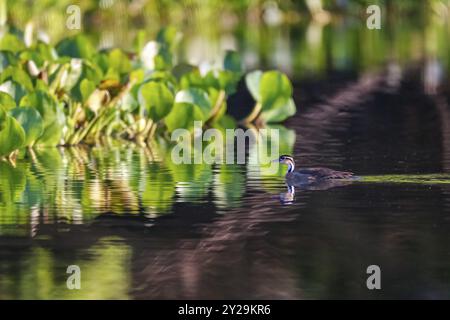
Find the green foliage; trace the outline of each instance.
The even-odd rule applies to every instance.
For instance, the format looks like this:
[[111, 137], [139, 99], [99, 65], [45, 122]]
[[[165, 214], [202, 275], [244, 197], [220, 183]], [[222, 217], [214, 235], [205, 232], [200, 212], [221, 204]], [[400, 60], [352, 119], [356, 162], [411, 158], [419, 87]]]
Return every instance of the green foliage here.
[[23, 86], [26, 90], [31, 91], [33, 90], [33, 84], [31, 80], [29, 75], [21, 68], [17, 66], [8, 66], [2, 73], [0, 76], [0, 83], [4, 83], [6, 81], [11, 80]]
[[23, 146], [25, 141], [25, 132], [24, 130], [16, 119], [10, 116], [0, 107], [0, 156], [6, 156]]
[[40, 90], [36, 90], [21, 99], [20, 106], [33, 106], [39, 113], [42, 120], [43, 132], [36, 142], [37, 144], [47, 146], [55, 146], [59, 144], [65, 123], [65, 118], [64, 114], [58, 105], [58, 103], [55, 98], [48, 93]]
[[175, 98], [175, 103], [183, 103], [190, 104], [196, 106], [200, 110], [203, 115], [203, 120], [206, 120], [209, 116], [212, 108], [211, 103], [208, 96], [206, 92], [201, 89], [195, 88], [189, 88], [191, 89], [183, 90], [178, 92]]
[[224, 62], [224, 70], [228, 70], [233, 72], [240, 73], [242, 72], [242, 62], [240, 56], [237, 52], [231, 51], [227, 51], [225, 55]]
[[15, 118], [25, 131], [25, 137], [24, 146], [32, 146], [36, 141], [41, 136], [44, 131], [44, 126], [43, 121], [41, 116], [37, 110], [31, 107], [16, 107], [9, 112]]
[[7, 111], [15, 107], [16, 105], [16, 104], [13, 98], [8, 94], [4, 92], [0, 92], [0, 108], [3, 108], [3, 110]]
[[[135, 54], [116, 49], [97, 51], [86, 35], [80, 34], [63, 39], [55, 47], [37, 40], [26, 47], [22, 39], [11, 33], [4, 34], [0, 40], [0, 84], [2, 88], [0, 95], [0, 105], [3, 111], [2, 120], [3, 138], [9, 131], [15, 138], [2, 146], [2, 157], [21, 147], [30, 147], [34, 145], [53, 146], [61, 144], [73, 145], [82, 142], [91, 143], [104, 136], [134, 139], [140, 143], [147, 143], [157, 135], [166, 136], [165, 132], [172, 132], [178, 128], [192, 130], [195, 121], [201, 121], [205, 125], [225, 129], [237, 125], [227, 114], [227, 97], [235, 92], [243, 73], [241, 57], [234, 51], [225, 52], [223, 60], [206, 70], [178, 61], [177, 50], [182, 34], [172, 27], [166, 27], [158, 33], [155, 40], [145, 43], [146, 33], [140, 32], [135, 43], [140, 51]], [[292, 98], [292, 87], [286, 76], [274, 71], [263, 73], [259, 71], [246, 76], [247, 85], [261, 108], [257, 115], [267, 122], [279, 122], [296, 112]]]
[[15, 53], [19, 52], [25, 48], [25, 44], [21, 41], [15, 36], [11, 34], [5, 34], [0, 40], [0, 50], [10, 51], [14, 53]]
[[169, 131], [172, 132], [177, 129], [182, 128], [192, 130], [194, 125], [194, 121], [202, 121], [205, 117], [203, 112], [200, 107], [193, 104], [189, 103], [176, 102], [171, 112], [166, 118], [165, 122]]
[[[295, 104], [292, 98], [293, 89], [290, 81], [287, 76], [277, 71], [270, 71], [262, 73], [261, 71], [255, 71], [246, 75], [246, 81], [247, 87], [257, 104], [254, 108], [258, 108], [256, 116], [268, 123], [274, 123], [283, 121], [287, 118], [295, 114], [296, 110]], [[252, 121], [256, 118], [251, 118], [250, 121]]]
[[245, 79], [246, 83], [248, 89], [255, 101], [261, 101], [260, 86], [261, 80], [263, 73], [262, 71], [258, 70], [247, 74]]
[[173, 106], [174, 101], [174, 97], [172, 93], [167, 86], [163, 83], [156, 82], [152, 81], [144, 84], [140, 87], [139, 92], [139, 102], [146, 110], [147, 114], [149, 118], [156, 122], [162, 119], [169, 114]]
[[57, 53], [61, 56], [66, 56], [76, 58], [91, 59], [96, 52], [95, 48], [86, 36], [82, 34], [75, 35], [77, 36], [64, 39], [57, 44], [56, 49]]

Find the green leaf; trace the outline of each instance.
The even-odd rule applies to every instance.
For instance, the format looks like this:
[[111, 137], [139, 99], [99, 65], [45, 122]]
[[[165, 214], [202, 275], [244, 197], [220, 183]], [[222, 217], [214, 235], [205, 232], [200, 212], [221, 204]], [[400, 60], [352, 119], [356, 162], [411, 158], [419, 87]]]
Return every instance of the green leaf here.
[[152, 71], [157, 70], [167, 70], [172, 68], [173, 60], [172, 54], [167, 46], [161, 44], [161, 43], [154, 41], [150, 41], [145, 45], [140, 54], [140, 59], [142, 63], [146, 70]]
[[264, 111], [262, 111], [261, 115], [264, 120], [268, 123], [272, 123], [281, 122], [292, 116], [296, 113], [296, 108], [294, 100], [291, 97], [284, 105]]
[[0, 50], [10, 51], [16, 53], [20, 51], [25, 49], [25, 44], [19, 39], [15, 36], [11, 34], [5, 34], [0, 40]]
[[255, 101], [259, 102], [261, 101], [260, 88], [261, 79], [263, 74], [262, 71], [258, 70], [247, 74], [245, 79], [246, 83], [248, 89]]
[[218, 71], [217, 79], [219, 84], [220, 89], [224, 89], [228, 96], [236, 92], [237, 85], [240, 79], [240, 74], [226, 70], [220, 70], [222, 71]]
[[205, 80], [201, 75], [199, 70], [195, 67], [193, 67], [191, 71], [186, 69], [184, 73], [180, 74], [180, 81], [179, 79], [181, 89], [188, 89], [193, 87], [200, 88], [205, 88]]
[[157, 82], [149, 82], [142, 85], [139, 90], [139, 94], [138, 98], [140, 104], [144, 106], [146, 110], [149, 117], [155, 122], [160, 120], [169, 114], [172, 109], [174, 101], [174, 98], [172, 93], [165, 84]]
[[189, 64], [183, 63], [179, 63], [181, 64], [177, 64], [172, 70], [172, 72], [176, 79], [179, 80], [185, 75], [195, 71], [198, 71], [198, 68], [195, 66]]
[[30, 77], [29, 76], [21, 67], [15, 66], [8, 66], [3, 72], [0, 77], [0, 83], [2, 83], [8, 80], [12, 80], [18, 84], [19, 84], [25, 88], [26, 90], [31, 91], [33, 90], [33, 84]]
[[3, 72], [5, 68], [6, 68], [11, 65], [17, 65], [19, 62], [19, 60], [13, 52], [8, 51], [4, 51], [0, 50], [0, 72]]
[[60, 143], [65, 122], [65, 117], [63, 112], [57, 109], [56, 120], [48, 126], [46, 126], [43, 133], [35, 143], [42, 146], [56, 146]]
[[199, 108], [203, 114], [203, 120], [208, 119], [210, 115], [212, 107], [210, 100], [206, 92], [201, 89], [195, 88], [189, 88], [191, 89], [182, 90], [178, 92], [175, 98], [175, 103], [184, 103], [191, 104]]
[[71, 59], [69, 67], [67, 73], [67, 75], [64, 80], [64, 83], [60, 83], [66, 92], [68, 92], [77, 84], [80, 79], [82, 74], [83, 64], [81, 60], [77, 59]]
[[8, 111], [16, 106], [16, 104], [14, 100], [8, 93], [2, 92], [0, 90], [0, 107], [1, 107], [6, 111]]
[[21, 100], [22, 97], [26, 95], [27, 91], [21, 84], [16, 82], [12, 80], [9, 80], [5, 82], [0, 84], [0, 91], [4, 92], [11, 96], [14, 100], [16, 104], [17, 103]]
[[175, 27], [166, 27], [161, 29], [158, 33], [157, 38], [157, 42], [166, 47], [171, 51], [173, 52], [181, 39], [181, 35], [177, 30]]
[[44, 91], [40, 90], [36, 90], [35, 92], [30, 93], [22, 98], [19, 105], [25, 107], [30, 106], [35, 108], [40, 114], [44, 122], [44, 127], [49, 125], [56, 120], [56, 111], [57, 103], [55, 98], [48, 93]]
[[20, 148], [24, 145], [25, 139], [25, 131], [17, 121], [17, 120], [10, 116], [2, 109], [0, 109], [0, 156], [7, 156], [12, 152]]
[[147, 35], [145, 30], [139, 30], [137, 33], [136, 37], [134, 40], [134, 46], [135, 52], [141, 52], [142, 48], [144, 47]]
[[109, 64], [108, 66], [110, 70], [114, 70], [115, 71], [119, 74], [129, 73], [131, 70], [131, 64], [127, 55], [123, 53], [120, 49], [115, 49], [110, 52], [109, 51], [108, 60]]
[[295, 104], [292, 98], [293, 90], [291, 83], [287, 76], [277, 71], [271, 71], [263, 73], [260, 71], [255, 71], [246, 75], [246, 81], [247, 87], [255, 100], [261, 107], [261, 118], [266, 122], [280, 122], [295, 114], [296, 110]]
[[24, 146], [29, 146], [33, 145], [36, 140], [41, 136], [44, 130], [42, 117], [37, 110], [31, 107], [16, 107], [9, 112], [19, 123], [25, 131], [25, 139]]
[[261, 79], [259, 92], [263, 111], [268, 110], [279, 107], [285, 105], [292, 95], [293, 89], [289, 79], [288, 80], [287, 76], [277, 71], [270, 71], [264, 73]]
[[171, 112], [166, 116], [165, 121], [166, 125], [169, 131], [172, 132], [177, 129], [184, 128], [182, 129], [192, 130], [194, 126], [194, 121], [202, 121], [205, 117], [203, 111], [197, 106], [193, 104], [189, 103], [175, 103]]
[[83, 104], [84, 103], [85, 103], [93, 92], [94, 92], [96, 88], [95, 83], [87, 79], [83, 79], [80, 84], [80, 90]]
[[40, 90], [33, 92], [22, 98], [20, 102], [20, 106], [33, 106], [40, 114], [43, 120], [44, 132], [35, 143], [46, 146], [56, 146], [60, 141], [62, 135], [62, 131], [65, 123], [65, 117], [55, 98], [48, 93]]
[[83, 71], [81, 77], [81, 79], [87, 79], [91, 81], [96, 85], [100, 83], [103, 77], [103, 72], [101, 68], [99, 66], [92, 62], [85, 60], [83, 60]]
[[68, 56], [73, 58], [77, 58], [92, 59], [96, 52], [95, 48], [88, 38], [82, 34], [75, 35], [77, 36], [64, 39], [56, 45], [57, 53], [61, 56]]
[[224, 69], [230, 71], [238, 73], [242, 73], [242, 62], [240, 56], [237, 52], [233, 51], [227, 51], [225, 55], [224, 62]]

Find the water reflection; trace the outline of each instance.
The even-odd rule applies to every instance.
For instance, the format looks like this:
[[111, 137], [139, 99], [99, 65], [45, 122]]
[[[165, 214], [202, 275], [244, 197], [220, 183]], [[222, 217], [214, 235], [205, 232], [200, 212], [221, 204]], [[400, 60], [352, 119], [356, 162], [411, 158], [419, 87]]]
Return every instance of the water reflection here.
[[291, 185], [286, 185], [287, 187], [287, 192], [283, 193], [280, 193], [280, 202], [283, 204], [288, 205], [294, 203], [295, 195], [295, 186]]
[[[35, 235], [39, 225], [64, 221], [71, 224], [87, 223], [102, 214], [135, 215], [154, 218], [171, 212], [175, 203], [205, 203], [212, 192], [214, 196], [214, 205], [218, 208], [227, 209], [240, 206], [246, 191], [246, 165], [206, 164], [176, 164], [172, 162], [171, 149], [162, 143], [155, 143], [151, 149], [138, 147], [133, 145], [123, 146], [118, 142], [116, 146], [93, 147], [51, 148], [23, 151], [15, 166], [6, 162], [0, 162], [0, 208], [2, 212], [0, 219], [0, 235], [23, 231], [23, 226], [31, 221], [30, 235]], [[253, 170], [259, 174], [253, 178], [256, 187], [261, 188], [260, 173], [269, 179], [278, 179], [272, 173], [254, 164]], [[256, 144], [250, 146], [248, 158], [257, 157], [261, 149]], [[292, 152], [293, 140], [289, 144], [284, 143], [284, 148]]]

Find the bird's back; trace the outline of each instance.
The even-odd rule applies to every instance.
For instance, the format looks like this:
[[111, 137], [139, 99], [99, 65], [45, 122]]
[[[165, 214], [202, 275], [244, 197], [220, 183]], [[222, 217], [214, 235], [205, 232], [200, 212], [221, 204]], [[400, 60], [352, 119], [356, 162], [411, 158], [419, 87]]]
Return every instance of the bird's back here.
[[332, 169], [326, 168], [316, 167], [318, 168], [303, 168], [293, 172], [287, 174], [286, 177], [288, 181], [292, 181], [304, 183], [310, 183], [318, 181], [329, 180], [351, 180], [356, 178], [352, 172], [337, 171]]

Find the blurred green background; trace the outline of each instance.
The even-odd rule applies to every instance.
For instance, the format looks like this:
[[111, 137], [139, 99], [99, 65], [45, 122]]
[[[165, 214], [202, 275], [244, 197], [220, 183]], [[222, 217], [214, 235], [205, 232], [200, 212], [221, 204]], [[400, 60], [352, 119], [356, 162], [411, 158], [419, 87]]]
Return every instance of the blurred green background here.
[[[152, 39], [162, 26], [173, 25], [183, 32], [184, 39], [180, 48], [181, 54], [190, 62], [195, 63], [211, 61], [226, 49], [236, 49], [242, 53], [247, 68], [276, 68], [298, 78], [311, 75], [320, 75], [332, 70], [366, 70], [393, 61], [401, 64], [422, 62], [428, 59], [438, 59], [443, 69], [449, 70], [449, 12], [450, 0], [417, 1], [413, 0], [394, 1], [362, 0], [281, 0], [277, 1], [257, 0], [222, 1], [218, 0], [85, 0], [79, 1], [65, 0], [21, 1], [1, 0], [0, 24], [12, 26], [20, 30], [32, 25], [37, 33], [55, 43], [64, 37], [79, 32], [89, 34], [100, 48], [120, 47], [132, 51], [139, 32], [147, 39]], [[78, 4], [82, 13], [82, 30], [69, 30], [65, 27], [68, 5]], [[373, 4], [380, 5], [382, 16], [381, 30], [370, 30], [366, 27], [367, 7]]]

